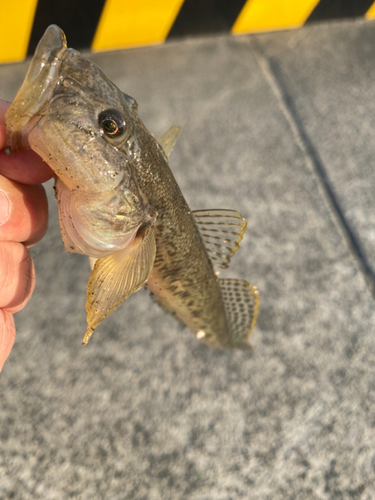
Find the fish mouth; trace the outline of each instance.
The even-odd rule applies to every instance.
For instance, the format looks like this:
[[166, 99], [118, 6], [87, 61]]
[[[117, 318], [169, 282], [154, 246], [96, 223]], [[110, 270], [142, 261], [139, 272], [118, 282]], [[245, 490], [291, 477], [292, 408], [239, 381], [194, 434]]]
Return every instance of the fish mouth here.
[[47, 29], [38, 45], [23, 83], [12, 104], [7, 111], [6, 116], [7, 136], [6, 140], [8, 148], [12, 151], [29, 148], [28, 139], [28, 134], [35, 121], [34, 119], [47, 104], [52, 95], [54, 89], [59, 80], [59, 69], [64, 55], [67, 50], [67, 44], [65, 35], [61, 29], [55, 25], [51, 25]]

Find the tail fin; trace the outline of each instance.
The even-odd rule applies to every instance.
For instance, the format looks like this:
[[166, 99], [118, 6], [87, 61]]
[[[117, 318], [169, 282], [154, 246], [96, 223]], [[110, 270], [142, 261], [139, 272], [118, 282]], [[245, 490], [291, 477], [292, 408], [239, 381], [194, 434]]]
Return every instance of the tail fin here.
[[251, 350], [251, 346], [246, 342], [255, 326], [257, 320], [259, 305], [259, 295], [255, 286], [251, 286], [247, 281], [234, 279], [219, 279], [218, 281], [220, 286], [227, 320], [229, 339], [227, 347], [232, 348], [239, 348], [245, 350]]

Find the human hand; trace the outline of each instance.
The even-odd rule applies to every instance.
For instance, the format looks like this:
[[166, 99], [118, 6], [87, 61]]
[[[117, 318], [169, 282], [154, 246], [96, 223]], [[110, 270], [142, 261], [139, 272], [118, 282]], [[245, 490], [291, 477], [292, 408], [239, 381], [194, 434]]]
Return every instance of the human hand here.
[[39, 184], [53, 177], [53, 172], [43, 160], [31, 150], [17, 152], [8, 157], [3, 150], [5, 146], [5, 112], [9, 105], [6, 101], [0, 100], [0, 372], [12, 348], [15, 337], [15, 327], [13, 314], [21, 310], [27, 303], [34, 289], [35, 279], [35, 274], [33, 262], [27, 249], [39, 241], [46, 232], [48, 220], [48, 209], [47, 200], [44, 188]]

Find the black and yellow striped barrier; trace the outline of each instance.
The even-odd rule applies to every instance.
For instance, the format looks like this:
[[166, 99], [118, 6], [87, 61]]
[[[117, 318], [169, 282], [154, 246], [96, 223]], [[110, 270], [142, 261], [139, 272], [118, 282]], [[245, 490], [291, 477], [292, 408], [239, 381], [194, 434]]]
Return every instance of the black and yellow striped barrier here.
[[59, 25], [67, 35], [70, 46], [77, 48], [90, 48], [94, 51], [117, 49], [127, 47], [163, 43], [167, 38], [217, 32], [229, 32], [235, 35], [246, 33], [298, 28], [307, 23], [327, 19], [361, 17], [375, 19], [375, 0], [369, 0], [53, 0], [0, 0], [1, 13], [0, 18], [0, 62], [4, 63], [21, 60], [34, 51], [37, 43], [48, 25], [54, 23]]

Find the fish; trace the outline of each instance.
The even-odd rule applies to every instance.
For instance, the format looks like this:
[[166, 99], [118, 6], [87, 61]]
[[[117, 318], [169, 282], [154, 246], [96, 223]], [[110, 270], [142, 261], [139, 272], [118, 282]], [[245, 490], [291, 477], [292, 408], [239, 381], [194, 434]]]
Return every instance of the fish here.
[[147, 288], [162, 308], [188, 327], [199, 341], [215, 348], [251, 350], [249, 337], [256, 324], [259, 306], [259, 295], [256, 287], [241, 279], [219, 278], [219, 271], [227, 267], [231, 258], [238, 248], [246, 229], [247, 222], [237, 211], [225, 209], [190, 210], [168, 164], [168, 159], [180, 132], [179, 127], [173, 126], [157, 139], [148, 131], [139, 117], [137, 100], [123, 92], [92, 62], [67, 45], [65, 34], [57, 25], [50, 25], [40, 41], [23, 83], [6, 114], [7, 147], [10, 152], [22, 149], [32, 149], [50, 166], [55, 175], [55, 188], [62, 239], [67, 251], [88, 256], [92, 267], [87, 286], [87, 330], [82, 343], [86, 345], [97, 326], [131, 295], [143, 287]]

